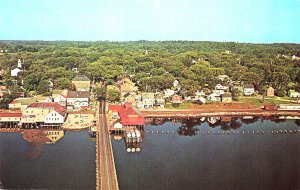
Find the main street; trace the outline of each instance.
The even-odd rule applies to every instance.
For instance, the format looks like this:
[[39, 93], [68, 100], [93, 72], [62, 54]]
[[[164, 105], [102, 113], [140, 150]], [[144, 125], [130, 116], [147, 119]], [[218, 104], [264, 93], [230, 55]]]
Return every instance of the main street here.
[[105, 101], [100, 101], [99, 110], [99, 121], [97, 124], [98, 131], [97, 132], [97, 151], [96, 149], [97, 155], [97, 189], [104, 190], [119, 190], [118, 185], [113, 155], [111, 141], [107, 124], [105, 111], [106, 103]]

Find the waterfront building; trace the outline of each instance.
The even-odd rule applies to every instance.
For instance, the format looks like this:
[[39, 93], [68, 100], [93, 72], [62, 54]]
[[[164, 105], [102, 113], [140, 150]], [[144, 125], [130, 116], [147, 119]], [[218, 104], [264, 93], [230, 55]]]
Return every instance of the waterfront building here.
[[0, 112], [0, 122], [20, 122], [22, 117], [22, 113], [18, 112]]
[[88, 91], [68, 91], [67, 96], [67, 109], [70, 110], [78, 110], [83, 109], [88, 107], [89, 103], [90, 92]]
[[245, 84], [243, 90], [243, 94], [246, 96], [250, 96], [254, 94], [254, 89], [255, 91], [254, 86], [255, 85], [249, 84]]
[[120, 123], [121, 123], [123, 127], [127, 127], [134, 126], [142, 127], [145, 125], [145, 121], [143, 117], [133, 109], [131, 104], [130, 103], [126, 103], [123, 105], [109, 105], [108, 108], [110, 117], [113, 117], [116, 113], [118, 114], [118, 118], [120, 118]]
[[94, 111], [90, 111], [84, 110], [85, 111], [81, 111], [69, 112], [66, 120], [62, 126], [63, 129], [82, 129], [91, 127], [95, 125], [95, 113]]
[[73, 83], [76, 88], [76, 91], [90, 91], [91, 83], [90, 79], [84, 75], [77, 75], [72, 81], [72, 85]]
[[300, 104], [280, 104], [278, 108], [278, 110], [291, 111], [300, 111]]
[[32, 104], [29, 107], [22, 111], [22, 115], [21, 123], [36, 123], [55, 124], [60, 124], [64, 123], [66, 112], [64, 108], [60, 105], [52, 102], [42, 103], [37, 102]]
[[269, 87], [265, 90], [265, 96], [272, 97], [274, 97], [274, 88], [272, 88], [271, 86]]

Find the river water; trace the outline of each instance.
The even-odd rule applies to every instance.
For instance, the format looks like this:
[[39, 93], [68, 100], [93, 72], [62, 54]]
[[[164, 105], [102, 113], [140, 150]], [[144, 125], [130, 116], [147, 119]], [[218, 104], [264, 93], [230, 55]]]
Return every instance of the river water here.
[[[175, 121], [158, 119], [151, 122], [145, 127], [145, 136], [142, 143], [140, 152], [128, 153], [123, 141], [113, 141], [113, 146], [117, 172], [120, 189], [129, 190], [138, 190], [142, 189], [149, 190], [211, 190], [282, 190], [295, 190], [300, 189], [300, 133], [294, 133], [293, 131], [300, 129], [299, 125], [300, 121], [290, 120], [275, 120], [276, 122], [259, 118], [236, 119], [228, 118], [218, 118], [217, 121], [214, 119], [209, 119], [214, 125], [205, 121], [193, 120], [179, 120]], [[285, 133], [284, 130], [292, 130], [293, 133]], [[283, 131], [281, 135], [279, 130]], [[278, 130], [278, 134], [274, 133]]]
[[[300, 132], [300, 120], [280, 120], [272, 118], [237, 118], [224, 117], [220, 118], [208, 118], [179, 120], [161, 119], [149, 120], [143, 131], [143, 143], [126, 144], [124, 139], [116, 135], [112, 135], [112, 142], [120, 190], [191, 190], [195, 189], [230, 190], [254, 189], [263, 190], [295, 190], [300, 189]], [[17, 189], [95, 189], [95, 143], [90, 139], [87, 131], [75, 132], [63, 131], [59, 129], [41, 130], [28, 129], [18, 133], [0, 133], [0, 188]]]

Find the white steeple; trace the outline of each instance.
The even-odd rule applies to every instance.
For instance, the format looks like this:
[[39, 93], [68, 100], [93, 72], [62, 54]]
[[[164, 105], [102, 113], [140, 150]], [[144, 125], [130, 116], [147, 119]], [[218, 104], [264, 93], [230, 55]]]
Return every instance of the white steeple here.
[[18, 68], [22, 68], [22, 60], [20, 59], [18, 59]]

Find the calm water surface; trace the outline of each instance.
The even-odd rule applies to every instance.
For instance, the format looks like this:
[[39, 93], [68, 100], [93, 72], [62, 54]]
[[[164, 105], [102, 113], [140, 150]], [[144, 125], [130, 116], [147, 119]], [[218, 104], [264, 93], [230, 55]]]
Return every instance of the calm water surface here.
[[[128, 153], [123, 140], [119, 141], [113, 141], [113, 146], [120, 189], [125, 190], [186, 190], [198, 189], [227, 190], [254, 190], [295, 190], [300, 189], [300, 133], [294, 134], [271, 134], [277, 130], [298, 130], [300, 122], [293, 120], [269, 121], [258, 118], [250, 119], [232, 119], [229, 123], [226, 117], [224, 122], [220, 119], [213, 124], [196, 120], [181, 120], [174, 122], [167, 120], [154, 120], [145, 127], [145, 135], [140, 152]], [[259, 131], [260, 134], [252, 134], [253, 131]], [[170, 134], [165, 134], [168, 129]], [[174, 130], [174, 135], [170, 132]], [[164, 130], [164, 134], [160, 133]]]
[[31, 188], [38, 189], [95, 189], [95, 143], [89, 140], [89, 137], [86, 131], [78, 132], [65, 132], [63, 137], [54, 144], [44, 144], [51, 142], [51, 141], [35, 131], [26, 131], [26, 134], [16, 133], [0, 133], [0, 178], [1, 184], [0, 189], [4, 188], [13, 189], [27, 189]]
[[[144, 129], [143, 140], [141, 144], [128, 144], [119, 136], [115, 135], [112, 141], [120, 190], [196, 190], [200, 189], [225, 190], [295, 190], [300, 189], [300, 133], [296, 131], [300, 129], [300, 120], [285, 120], [253, 118], [237, 118], [223, 117], [221, 118], [207, 118], [183, 120], [176, 120], [160, 119], [150, 120]], [[11, 189], [95, 189], [95, 143], [89, 139], [88, 131], [76, 132], [64, 132], [60, 130], [25, 130], [21, 133], [0, 133], [0, 189], [6, 188]], [[127, 152], [128, 148], [136, 152]]]

